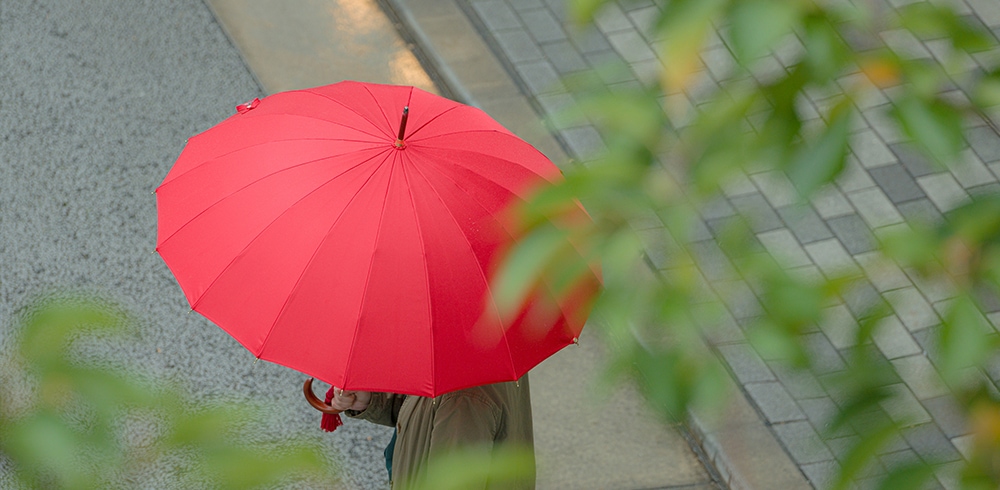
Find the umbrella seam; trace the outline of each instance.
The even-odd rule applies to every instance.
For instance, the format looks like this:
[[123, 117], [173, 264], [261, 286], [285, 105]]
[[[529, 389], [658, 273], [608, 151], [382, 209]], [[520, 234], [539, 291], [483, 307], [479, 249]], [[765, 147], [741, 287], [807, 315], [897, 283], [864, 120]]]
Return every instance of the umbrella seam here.
[[[425, 291], [427, 292], [428, 299], [427, 303], [430, 307], [431, 311], [428, 312], [428, 317], [430, 328], [431, 362], [431, 378], [433, 386], [437, 386], [436, 367], [436, 354], [434, 338], [435, 333], [434, 326], [435, 325], [433, 311], [434, 305], [430, 297], [430, 272], [426, 259], [427, 255], [423, 232], [420, 222], [420, 218], [414, 198], [412, 186], [407, 185], [408, 194], [413, 211], [414, 218], [420, 243], [421, 253], [425, 260], [423, 261], [426, 285]], [[407, 177], [406, 166], [402, 155], [399, 155], [403, 176], [407, 184], [411, 181]], [[417, 173], [421, 173], [415, 166], [411, 165]], [[437, 391], [432, 388], [432, 392]]]
[[462, 106], [452, 106], [443, 111], [442, 111], [435, 115], [430, 119], [423, 124], [419, 126], [410, 133], [410, 136], [412, 136], [419, 132], [422, 129], [426, 127], [432, 123], [437, 119], [446, 114], [461, 107]]
[[[420, 168], [415, 168], [416, 172], [421, 176], [432, 190], [435, 195], [448, 211], [448, 215], [456, 225], [461, 232], [462, 236], [469, 245], [469, 250], [473, 249], [472, 245], [458, 221], [436, 189]], [[506, 329], [502, 321], [498, 321], [498, 326], [501, 330], [501, 337], [504, 342], [510, 363], [509, 365], [514, 374], [516, 374], [516, 369], [514, 363], [510, 345], [506, 337]], [[487, 296], [498, 312], [491, 289], [488, 275], [483, 269], [482, 264], [475, 260], [478, 270], [486, 285]], [[451, 182], [460, 190], [486, 211], [488, 215], [495, 218], [493, 214], [480, 204], [479, 201], [466, 192], [464, 188], [452, 179], [446, 173], [440, 172], [443, 177]], [[501, 227], [512, 241], [515, 237], [509, 233], [504, 226]]]
[[376, 149], [383, 143], [363, 140], [358, 140], [335, 138], [289, 138], [291, 139], [271, 140], [262, 142], [246, 146], [221, 154], [214, 156], [210, 159], [205, 160], [168, 180], [161, 183], [155, 190], [158, 190], [193, 171], [206, 165], [211, 163], [216, 162], [222, 158], [227, 157], [239, 152], [274, 143], [305, 141], [323, 141], [340, 142], [369, 143], [374, 146], [332, 156], [339, 156], [346, 155], [360, 151]]
[[[378, 148], [367, 148], [365, 149], [321, 158], [302, 162], [292, 166], [282, 168], [262, 176], [233, 191], [227, 195], [207, 206], [172, 232], [169, 236], [158, 242], [157, 247], [160, 247], [172, 238], [183, 229], [197, 219], [219, 204], [251, 186], [281, 173], [307, 165], [318, 163], [333, 158], [338, 158], [342, 156], [369, 150], [375, 150]], [[381, 152], [347, 169], [346, 169], [320, 185], [291, 204], [296, 204], [316, 190], [349, 171], [363, 164], [368, 161], [377, 157]], [[255, 240], [259, 234], [250, 241]], [[218, 160], [214, 158], [213, 162]]]
[[[374, 176], [376, 172], [374, 170], [367, 180], [362, 184], [344, 207], [340, 214], [333, 222], [324, 235], [324, 237], [314, 251], [312, 255], [303, 268], [278, 312], [261, 345], [261, 351], [262, 353], [275, 327], [285, 312], [289, 302], [294, 294], [306, 272], [318, 254], [323, 244], [330, 236], [330, 232], [337, 224], [343, 216], [347, 209]], [[385, 152], [386, 156], [391, 155], [391, 152]], [[349, 365], [350, 353], [347, 360]], [[345, 370], [345, 381], [346, 379], [346, 368]], [[374, 160], [377, 156], [369, 160]], [[369, 265], [369, 275], [371, 268]], [[352, 348], [354, 343], [352, 339]], [[380, 165], [384, 164], [385, 160]]]
[[[301, 197], [292, 203], [273, 220], [262, 229], [251, 239], [247, 243], [240, 251], [220, 272], [211, 283], [192, 305], [192, 309], [196, 309], [202, 300], [217, 282], [219, 278], [223, 275], [239, 260], [258, 238], [291, 209], [297, 204], [307, 197], [313, 194], [334, 180], [347, 172], [356, 168], [376, 158], [381, 154], [388, 152], [383, 151], [359, 163], [329, 179]], [[270, 329], [268, 334], [261, 346], [262, 351], [267, 338], [270, 334]], [[296, 281], [296, 285], [292, 289], [294, 290], [302, 276]], [[306, 266], [311, 263], [312, 257]], [[279, 311], [279, 316], [284, 307]], [[185, 226], [191, 222], [189, 221]], [[231, 195], [226, 198], [233, 196]]]
[[[354, 108], [339, 100], [321, 93], [315, 92], [311, 89], [297, 91], [299, 92], [306, 93], [320, 97], [339, 105], [352, 112], [373, 126], [377, 130], [383, 129], [374, 121], [373, 121], [364, 114], [358, 111]], [[389, 132], [382, 135], [392, 138], [391, 128], [389, 128]], [[354, 82], [350, 82], [345, 81], [339, 83], [356, 83]], [[362, 84], [366, 91], [368, 88]]]
[[[326, 119], [313, 115], [309, 115], [300, 113], [282, 112], [276, 112], [272, 113], [256, 114], [251, 113], [245, 116], [245, 120], [261, 119], [278, 116], [300, 118], [323, 122], [353, 130], [377, 138], [383, 138], [384, 134], [374, 134], [366, 130], [340, 122], [334, 120]], [[377, 129], [376, 125], [362, 115], [352, 111], [356, 114], [363, 120], [370, 124]], [[240, 121], [234, 119], [234, 123]]]
[[[377, 249], [379, 241], [381, 237], [382, 223], [384, 219], [387, 202], [388, 191], [391, 180], [394, 167], [390, 167], [389, 171], [390, 173], [386, 188], [386, 195], [382, 202], [382, 209], [379, 215], [379, 222], [376, 226], [376, 234], [373, 246]], [[359, 334], [360, 328], [355, 328], [344, 369], [343, 374], [343, 388], [346, 388], [349, 368], [353, 359], [353, 355]], [[362, 291], [367, 291], [369, 283], [371, 279], [376, 253], [372, 252], [368, 267], [368, 271]], [[367, 295], [363, 295], [358, 310], [358, 325], [360, 325], [362, 313]], [[392, 152], [390, 152], [380, 166], [385, 164], [392, 156]]]

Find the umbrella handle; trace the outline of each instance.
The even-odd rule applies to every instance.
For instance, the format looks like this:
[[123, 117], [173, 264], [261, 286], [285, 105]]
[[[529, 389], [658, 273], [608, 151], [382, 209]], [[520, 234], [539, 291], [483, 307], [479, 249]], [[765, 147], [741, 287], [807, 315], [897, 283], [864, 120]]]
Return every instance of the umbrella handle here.
[[312, 389], [312, 383], [315, 378], [308, 378], [303, 385], [303, 392], [308, 403], [317, 410], [325, 414], [335, 415], [341, 413], [342, 411], [335, 408], [319, 399], [314, 393]]

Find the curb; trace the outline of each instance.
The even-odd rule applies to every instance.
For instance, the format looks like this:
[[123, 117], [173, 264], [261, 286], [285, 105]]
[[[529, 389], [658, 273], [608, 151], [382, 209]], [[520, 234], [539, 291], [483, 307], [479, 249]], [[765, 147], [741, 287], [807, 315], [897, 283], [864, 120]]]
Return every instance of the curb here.
[[[559, 164], [569, 160], [569, 153], [542, 124], [538, 115], [506, 68], [483, 38], [465, 12], [454, 0], [380, 0], [386, 10], [397, 17], [412, 36], [439, 75], [459, 99], [486, 111]], [[812, 486], [735, 382], [729, 379], [730, 405], [718, 414], [693, 414], [686, 427], [696, 451], [724, 485], [733, 490], [768, 490], [778, 488], [790, 490], [812, 490]]]

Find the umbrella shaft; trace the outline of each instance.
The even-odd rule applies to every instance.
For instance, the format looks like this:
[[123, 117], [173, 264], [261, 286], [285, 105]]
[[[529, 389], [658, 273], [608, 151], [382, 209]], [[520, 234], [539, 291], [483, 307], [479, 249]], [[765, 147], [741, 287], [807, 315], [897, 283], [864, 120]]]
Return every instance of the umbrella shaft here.
[[405, 106], [403, 111], [398, 134], [395, 146], [401, 148], [404, 146], [404, 136], [408, 115], [408, 106]]

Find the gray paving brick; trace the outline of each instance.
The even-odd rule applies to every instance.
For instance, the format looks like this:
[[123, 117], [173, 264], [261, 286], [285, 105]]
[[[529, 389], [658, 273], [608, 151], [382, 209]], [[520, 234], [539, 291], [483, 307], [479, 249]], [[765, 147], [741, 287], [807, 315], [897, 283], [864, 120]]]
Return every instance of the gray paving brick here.
[[921, 198], [926, 196], [922, 189], [918, 186], [916, 181], [906, 170], [902, 164], [891, 165], [870, 169], [869, 173], [878, 185], [892, 202], [896, 204]]
[[852, 214], [834, 218], [827, 220], [827, 224], [851, 255], [854, 255], [874, 250], [877, 246], [874, 236], [861, 218], [857, 214]]
[[763, 383], [748, 383], [744, 387], [754, 402], [764, 415], [768, 422], [773, 423], [788, 422], [798, 420], [803, 420], [807, 417], [798, 407], [795, 402], [779, 382], [765, 382]]
[[873, 168], [898, 162], [896, 157], [872, 129], [867, 129], [852, 135], [850, 143], [851, 149], [861, 164], [866, 168]]
[[924, 176], [917, 179], [918, 183], [934, 204], [943, 214], [964, 204], [968, 201], [968, 195], [955, 179], [950, 173], [939, 173]]
[[584, 58], [591, 67], [595, 69], [598, 75], [605, 84], [611, 85], [624, 82], [635, 81], [635, 78], [629, 67], [624, 63], [616, 52], [610, 49], [606, 51], [588, 52], [582, 52]]
[[935, 424], [928, 423], [913, 427], [903, 429], [902, 434], [915, 452], [926, 462], [934, 464], [960, 460], [961, 456], [952, 444]]
[[857, 212], [836, 186], [829, 185], [822, 188], [812, 196], [812, 203], [821, 218], [827, 219]]
[[881, 189], [877, 187], [873, 187], [847, 193], [847, 197], [867, 224], [873, 229], [902, 222], [904, 221], [903, 217]]
[[913, 332], [939, 324], [941, 319], [919, 291], [913, 287], [909, 287], [886, 292], [884, 296], [907, 329]]
[[836, 238], [806, 244], [804, 247], [815, 264], [819, 267], [826, 277], [830, 278], [842, 275], [850, 275], [857, 272], [857, 265]]
[[974, 151], [983, 161], [988, 163], [1000, 161], [1000, 138], [994, 130], [987, 126], [983, 126], [968, 129], [965, 134], [969, 144]]
[[[879, 406], [872, 409], [858, 414], [851, 418], [849, 423], [858, 434], [869, 434], [892, 424], [891, 418]], [[894, 434], [885, 444], [879, 453], [883, 454], [910, 449], [909, 443], [901, 436]]]
[[632, 63], [653, 60], [658, 60], [656, 54], [649, 46], [646, 40], [636, 31], [631, 30], [608, 34], [608, 40], [614, 48], [622, 57], [626, 61]]
[[840, 464], [835, 460], [827, 460], [801, 465], [800, 468], [814, 488], [832, 488], [838, 477], [840, 470]]
[[929, 398], [922, 401], [924, 407], [931, 415], [938, 426], [948, 438], [952, 438], [962, 435], [967, 434], [970, 430], [962, 408], [953, 396], [941, 396], [939, 397]]
[[904, 29], [895, 29], [881, 32], [880, 36], [889, 48], [905, 59], [920, 59], [933, 58], [932, 54], [925, 47], [912, 33]]
[[776, 208], [796, 204], [801, 200], [799, 194], [789, 179], [781, 171], [770, 171], [752, 174], [750, 177], [754, 183], [772, 206]]
[[805, 421], [799, 421], [782, 424], [775, 424], [772, 428], [797, 464], [805, 464], [833, 460], [833, 454], [820, 438], [809, 422]]
[[708, 280], [713, 281], [735, 279], [737, 276], [733, 268], [731, 263], [724, 253], [713, 240], [705, 240], [692, 243], [690, 247], [692, 254]]
[[886, 105], [890, 102], [882, 92], [868, 80], [867, 76], [863, 72], [858, 72], [843, 76], [836, 81], [845, 91], [855, 90], [854, 104], [862, 110], [864, 110]]
[[708, 220], [734, 216], [737, 212], [726, 198], [718, 197], [709, 201], [701, 208], [700, 213], [703, 219]]
[[959, 159], [952, 164], [951, 170], [959, 184], [966, 188], [974, 187], [993, 182], [996, 182], [996, 178], [993, 174], [980, 159], [971, 149], [967, 149], [962, 152]]
[[939, 224], [945, 219], [939, 209], [928, 199], [918, 199], [918, 200], [907, 202], [899, 205], [898, 209], [907, 221], [914, 222], [921, 222], [929, 224]]
[[832, 424], [838, 412], [837, 406], [829, 396], [820, 397], [798, 400], [798, 404], [813, 426], [818, 432], [823, 439], [830, 439], [834, 438], [847, 437], [855, 434], [854, 430], [850, 427], [846, 425], [842, 425], [834, 430]]
[[953, 445], [966, 460], [973, 460], [975, 450], [974, 448], [976, 436], [972, 434], [968, 434], [968, 435], [949, 438]]
[[934, 367], [924, 355], [915, 355], [889, 361], [895, 366], [897, 372], [918, 399], [934, 398], [948, 394], [949, 390]]
[[714, 287], [721, 299], [725, 304], [734, 318], [741, 320], [758, 317], [761, 313], [761, 307], [759, 301], [747, 283], [741, 280], [732, 280], [728, 281], [719, 281], [714, 283]]
[[665, 228], [655, 228], [644, 230], [636, 230], [636, 234], [638, 235], [644, 246], [646, 254], [656, 269], [661, 270], [665, 268], [669, 265], [669, 250], [676, 245], [669, 236]]
[[908, 465], [920, 462], [919, 455], [911, 449], [905, 449], [907, 450], [897, 451], [878, 456], [883, 465], [888, 471]]
[[494, 37], [502, 50], [510, 61], [516, 64], [521, 62], [539, 60], [543, 59], [544, 55], [537, 45], [530, 37], [525, 30], [519, 28], [494, 33]]
[[729, 200], [739, 214], [743, 216], [750, 224], [751, 228], [755, 233], [759, 233], [784, 227], [783, 223], [764, 197], [760, 194], [755, 193], [733, 197]]
[[521, 27], [521, 22], [515, 13], [505, 2], [487, 1], [474, 1], [472, 5], [479, 17], [489, 30], [494, 31]]
[[817, 373], [828, 373], [840, 371], [846, 367], [839, 353], [822, 332], [803, 335], [803, 342], [810, 356], [814, 367]]
[[875, 312], [875, 308], [883, 306], [883, 299], [877, 290], [868, 281], [862, 280], [858, 280], [842, 295], [845, 303], [855, 318], [868, 318]]
[[870, 282], [878, 291], [882, 292], [905, 287], [912, 286], [912, 283], [906, 274], [893, 262], [884, 256], [881, 252], [874, 251], [853, 256], [855, 261], [860, 264]]
[[516, 70], [531, 91], [536, 94], [556, 92], [566, 92], [559, 75], [549, 61], [533, 61], [531, 62], [519, 63], [514, 66]]
[[820, 328], [825, 334], [835, 348], [839, 350], [843, 349], [856, 345], [856, 341], [858, 329], [858, 323], [851, 312], [846, 305], [841, 304], [825, 308], [822, 312], [820, 323]]
[[655, 32], [656, 24], [660, 16], [660, 9], [654, 5], [628, 9], [627, 14], [639, 31], [649, 42], [660, 40], [663, 36]]
[[963, 485], [961, 476], [966, 466], [965, 462], [961, 461], [956, 461], [943, 464], [940, 464], [935, 467], [935, 476], [945, 490], [961, 490], [967, 488]]
[[[848, 455], [861, 441], [861, 437], [856, 435], [829, 439], [825, 441], [830, 450], [841, 463], [845, 461]], [[885, 470], [876, 458], [867, 462], [867, 465], [860, 469], [856, 477], [857, 481], [862, 481], [867, 478], [880, 476], [885, 474]]]
[[882, 407], [894, 422], [901, 426], [907, 426], [916, 424], [929, 423], [933, 421], [930, 415], [924, 408], [905, 384], [901, 383], [897, 383], [886, 387], [891, 394], [889, 398], [879, 401]]
[[848, 155], [844, 170], [838, 176], [835, 181], [838, 187], [845, 193], [870, 188], [877, 185], [870, 176], [865, 168], [859, 163], [857, 158], [852, 155]]
[[895, 315], [882, 319], [873, 333], [873, 341], [885, 357], [889, 360], [923, 353], [922, 348], [917, 343], [909, 332], [903, 326], [901, 321]]
[[[894, 119], [889, 114], [892, 104], [884, 104], [884, 105], [872, 107], [863, 111], [862, 116], [881, 139], [889, 145], [891, 150], [892, 144], [907, 141], [908, 137], [902, 133]], [[896, 154], [898, 160], [899, 155]]]
[[918, 150], [907, 144], [900, 143], [889, 145], [890, 150], [895, 154], [899, 161], [914, 177], [919, 177], [939, 172], [941, 170]]
[[716, 81], [728, 80], [732, 77], [737, 66], [735, 60], [729, 50], [724, 46], [718, 46], [713, 48], [703, 50], [700, 56], [705, 66]]
[[814, 211], [811, 206], [799, 206], [786, 206], [777, 209], [778, 214], [800, 242], [806, 244], [828, 239], [834, 236], [825, 224]]
[[542, 0], [509, 0], [510, 5], [515, 11], [520, 12], [540, 9], [541, 8], [549, 8]]
[[827, 396], [819, 382], [810, 372], [790, 367], [783, 361], [769, 361], [768, 365], [779, 381], [793, 398], [797, 400], [808, 399]]
[[572, 23], [567, 10], [567, 2], [564, 0], [544, 0], [544, 2], [548, 7], [565, 26]]
[[639, 61], [630, 63], [630, 66], [638, 81], [647, 88], [653, 88], [660, 82], [663, 66], [659, 59], [650, 59], [652, 60]]
[[544, 54], [560, 74], [574, 73], [588, 68], [587, 63], [573, 45], [570, 41], [563, 40], [541, 45]]
[[736, 344], [722, 345], [718, 346], [718, 349], [723, 358], [729, 365], [738, 380], [742, 383], [772, 381], [775, 379], [773, 374], [764, 362], [749, 344], [745, 343], [734, 343]]
[[597, 12], [594, 18], [594, 22], [602, 32], [607, 33], [630, 30], [634, 27], [630, 20], [621, 9], [619, 5], [614, 2], [608, 2]]
[[564, 129], [559, 131], [559, 135], [576, 158], [582, 161], [586, 161], [606, 151], [606, 147], [600, 133], [592, 126], [585, 126], [583, 127]]
[[1000, 183], [996, 182], [966, 188], [966, 190], [972, 198], [1000, 194]]
[[535, 40], [540, 43], [555, 42], [553, 41], [567, 40], [568, 36], [563, 29], [557, 18], [547, 9], [532, 10], [521, 12], [520, 17], [528, 31]]
[[978, 17], [988, 26], [992, 28], [1000, 26], [1000, 4], [992, 0], [967, 0], [967, 2]]
[[757, 238], [778, 263], [785, 267], [795, 267], [809, 265], [812, 263], [809, 257], [790, 231], [786, 229], [780, 229], [757, 234]]
[[544, 94], [536, 96], [536, 101], [541, 105], [547, 123], [557, 129], [563, 129], [568, 127], [585, 125], [588, 121], [579, 121], [576, 115], [577, 104], [571, 95], [564, 93], [554, 93], [550, 94]]
[[586, 26], [573, 28], [569, 33], [570, 39], [582, 54], [603, 52], [613, 50], [605, 35], [595, 27], [588, 25]]

